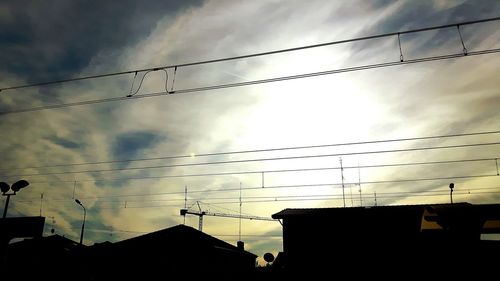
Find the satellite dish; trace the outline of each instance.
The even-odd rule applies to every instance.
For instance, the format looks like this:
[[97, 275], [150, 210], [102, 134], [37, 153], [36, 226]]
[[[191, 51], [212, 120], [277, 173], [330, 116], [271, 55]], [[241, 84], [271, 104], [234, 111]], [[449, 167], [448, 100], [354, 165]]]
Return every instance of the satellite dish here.
[[3, 182], [0, 182], [0, 189], [2, 193], [5, 193], [9, 191], [10, 187], [7, 183]]
[[29, 184], [30, 183], [25, 180], [20, 180], [16, 182], [12, 185], [12, 189], [14, 192], [18, 192], [21, 189], [27, 187]]
[[264, 260], [269, 263], [273, 262], [274, 260], [275, 259], [273, 254], [271, 253], [265, 253], [264, 256]]

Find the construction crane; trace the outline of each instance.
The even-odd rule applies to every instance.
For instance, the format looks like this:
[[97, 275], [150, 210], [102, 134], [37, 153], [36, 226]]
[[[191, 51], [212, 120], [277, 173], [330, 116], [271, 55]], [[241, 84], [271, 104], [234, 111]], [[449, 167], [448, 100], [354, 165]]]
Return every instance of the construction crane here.
[[203, 225], [203, 216], [207, 216], [226, 217], [231, 218], [246, 219], [253, 220], [274, 221], [278, 221], [272, 218], [255, 216], [250, 215], [230, 214], [225, 213], [215, 212], [202, 211], [201, 207], [200, 206], [199, 201], [195, 202], [197, 203], [199, 211], [191, 211], [187, 209], [181, 209], [180, 211], [180, 215], [185, 216], [188, 214], [191, 215], [195, 215], [199, 217], [199, 231], [202, 231]]

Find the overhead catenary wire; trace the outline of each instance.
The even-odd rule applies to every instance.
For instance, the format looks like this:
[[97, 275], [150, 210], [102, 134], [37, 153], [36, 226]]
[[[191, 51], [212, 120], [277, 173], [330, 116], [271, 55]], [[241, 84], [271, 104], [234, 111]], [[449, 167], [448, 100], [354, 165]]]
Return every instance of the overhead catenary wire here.
[[[343, 199], [339, 196], [334, 197], [326, 198], [318, 198], [296, 199], [279, 199], [257, 200], [251, 201], [253, 200], [242, 201], [245, 203], [263, 203], [284, 202], [288, 202], [293, 201], [297, 202], [310, 201], [340, 201]], [[402, 198], [425, 197], [449, 197], [449, 192], [441, 194], [424, 194], [402, 195], [378, 196], [381, 193], [375, 192], [375, 195], [371, 196], [364, 196], [363, 199], [377, 199], [384, 198], [382, 199], [397, 198]], [[480, 192], [472, 193], [464, 191], [456, 194], [457, 195], [464, 196], [484, 194], [500, 194], [500, 192]], [[213, 205], [220, 204], [237, 204], [239, 201], [223, 201], [219, 202], [212, 202]], [[134, 208], [146, 208], [163, 207], [167, 205], [157, 205], [155, 206], [137, 206]]]
[[[241, 197], [242, 200], [263, 199], [273, 199], [280, 198], [278, 199], [293, 198], [311, 198], [334, 197], [343, 197], [339, 194], [303, 194], [301, 195], [274, 195], [244, 196]], [[407, 191], [385, 192], [379, 192], [379, 194], [386, 195], [398, 195], [430, 193], [444, 195], [449, 195], [448, 191], [444, 190], [422, 190], [418, 191]], [[126, 203], [162, 202], [179, 202], [185, 200], [181, 198], [169, 198], [167, 199], [139, 199], [133, 200], [127, 199]], [[224, 197], [214, 197], [194, 198], [190, 198], [190, 201], [198, 201], [202, 200], [210, 202], [212, 200], [239, 200], [239, 196], [226, 196]], [[478, 191], [497, 190], [500, 192], [500, 187], [496, 187], [468, 188], [468, 189], [456, 191], [461, 192], [473, 193]], [[124, 200], [103, 200], [104, 198], [97, 199], [93, 199], [100, 204], [111, 203], [123, 204]], [[49, 202], [56, 202], [73, 201], [70, 199], [65, 199], [50, 199]], [[217, 207], [233, 213], [238, 213], [235, 210], [218, 206]], [[16, 202], [22, 202], [26, 203], [30, 202], [34, 202], [34, 200], [19, 200]], [[241, 213], [244, 215], [252, 215], [247, 213]], [[211, 205], [206, 202], [203, 202], [204, 204]]]
[[[150, 93], [140, 95], [115, 97], [102, 99], [98, 99], [74, 102], [41, 106], [37, 107], [25, 108], [4, 111], [0, 112], [0, 116], [12, 114], [70, 107], [95, 104], [128, 100], [133, 99], [138, 99], [155, 97], [167, 95], [190, 93], [215, 90], [262, 84], [314, 77], [335, 74], [394, 66], [434, 61], [444, 60], [465, 57], [463, 53], [452, 54], [419, 58], [401, 61], [397, 61], [366, 65], [316, 72], [270, 78], [243, 82], [231, 83], [182, 89], [171, 92], [170, 91]], [[467, 55], [469, 57], [479, 55], [491, 54], [500, 52], [500, 48], [469, 52]]]
[[468, 25], [496, 21], [500, 20], [500, 17], [493, 17], [484, 19], [441, 25], [416, 29], [366, 36], [323, 43], [297, 47], [277, 50], [250, 54], [223, 58], [193, 62], [155, 67], [131, 70], [115, 72], [71, 78], [27, 84], [0, 88], [0, 91], [2, 91], [55, 84], [99, 78], [121, 75], [154, 70], [172, 68], [176, 68], [229, 61], [277, 54], [302, 50], [321, 47], [353, 42], [394, 36], [398, 36], [402, 34], [407, 34], [420, 32]]
[[[160, 229], [152, 230], [148, 231], [132, 230], [119, 229], [111, 228], [113, 229], [93, 228], [85, 228], [86, 231], [102, 232], [113, 233], [121, 233], [142, 234], [146, 234], [162, 230]], [[242, 237], [271, 238], [280, 238], [283, 236], [279, 234], [241, 234]], [[217, 233], [211, 233], [209, 234], [213, 236], [228, 237], [234, 237], [238, 236], [237, 234]], [[70, 230], [71, 229], [78, 229], [81, 227], [71, 227], [59, 226], [58, 224], [57, 228]]]
[[[207, 173], [187, 174], [173, 175], [167, 175], [146, 177], [125, 177], [106, 179], [83, 179], [79, 182], [96, 182], [105, 181], [128, 180], [158, 179], [171, 178], [196, 177], [215, 176], [240, 175], [252, 174], [273, 173], [302, 172], [334, 170], [341, 169], [339, 167], [319, 167], [315, 168], [282, 169], [253, 171], [241, 171], [229, 172]], [[440, 161], [414, 162], [399, 163], [379, 164], [352, 166], [343, 166], [344, 169], [376, 168], [408, 166], [429, 165], [443, 164], [462, 163], [472, 162], [493, 161], [498, 158], [478, 158], [476, 159], [444, 160]], [[32, 183], [45, 183], [66, 182], [70, 182], [72, 181], [58, 180], [52, 180], [47, 182], [37, 181]], [[266, 187], [263, 183], [261, 187]]]
[[297, 150], [319, 148], [342, 146], [363, 145], [381, 143], [397, 142], [412, 141], [434, 139], [460, 137], [486, 135], [495, 134], [500, 134], [500, 130], [494, 130], [490, 131], [486, 131], [466, 133], [460, 133], [437, 135], [432, 136], [412, 137], [398, 138], [378, 140], [372, 140], [353, 142], [338, 143], [301, 146], [281, 147], [260, 149], [218, 152], [180, 155], [140, 158], [111, 160], [89, 162], [71, 163], [51, 164], [39, 166], [29, 166], [0, 169], [0, 171], [11, 170], [33, 169], [63, 167], [88, 165], [111, 164], [142, 161], [163, 160], [167, 160], [198, 157], [219, 156], [235, 154], [260, 153], [263, 152], [272, 152], [290, 150]]
[[[305, 196], [296, 198], [290, 197], [270, 196], [264, 199], [249, 200], [252, 199], [242, 200], [243, 203], [261, 203], [284, 202], [296, 202], [319, 201], [328, 201], [332, 200], [339, 201], [343, 200], [341, 193], [336, 195], [312, 196], [309, 197]], [[377, 192], [376, 195], [369, 195], [363, 196], [363, 200], [369, 199], [392, 198], [402, 198], [425, 197], [448, 197], [450, 192], [444, 191], [440, 193], [436, 192], [431, 194], [425, 194], [425, 192], [415, 192], [410, 194], [402, 192], [388, 193], [383, 193]], [[475, 191], [472, 189], [466, 190], [455, 192], [457, 196], [489, 194], [500, 194], [500, 191]], [[182, 208], [182, 204], [163, 204], [159, 205], [143, 205], [129, 206], [125, 209], [144, 208], [173, 207]], [[211, 205], [239, 204], [239, 197], [232, 201], [218, 201], [210, 202]], [[121, 207], [112, 207], [108, 208], [104, 207], [100, 207], [100, 209], [116, 209]], [[17, 203], [28, 203], [32, 201], [25, 200], [24, 201], [20, 201]], [[157, 201], [152, 201], [145, 200], [144, 202], [155, 202]], [[359, 200], [355, 198], [354, 200]]]
[[[354, 155], [377, 154], [417, 151], [429, 150], [446, 149], [485, 146], [496, 145], [500, 145], [500, 142], [492, 142], [490, 143], [481, 143], [465, 144], [442, 146], [433, 146], [412, 148], [385, 150], [379, 150], [355, 152], [351, 152], [328, 154], [322, 154], [281, 157], [259, 158], [237, 160], [215, 161], [192, 163], [148, 166], [144, 167], [129, 167], [105, 169], [86, 170], [76, 171], [53, 172], [41, 173], [33, 173], [9, 175], [4, 175], [2, 176], [9, 177], [44, 176], [49, 175], [79, 174], [84, 173], [108, 172], [115, 171], [141, 170], [148, 169], [183, 167], [197, 166], [214, 165], [256, 162], [274, 161], [285, 160], [304, 159]], [[490, 158], [487, 160], [494, 160], [494, 158]], [[350, 168], [358, 168], [354, 166]]]
[[[495, 174], [474, 174], [470, 175], [453, 176], [439, 177], [415, 178], [397, 179], [387, 180], [346, 182], [343, 184], [347, 185], [370, 184], [374, 185], [381, 184], [406, 183], [411, 182], [454, 180], [463, 179], [483, 178], [492, 177], [499, 177]], [[184, 194], [184, 191], [172, 191], [168, 192], [147, 193], [127, 194], [116, 194], [86, 197], [82, 197], [81, 200], [97, 200], [105, 198], [117, 198], [140, 197], [148, 197], [170, 195], [180, 195]], [[341, 187], [342, 183], [338, 182], [331, 182], [329, 183], [297, 184], [289, 185], [274, 185], [266, 186], [264, 189], [270, 190], [275, 189], [279, 189], [311, 187]], [[189, 191], [190, 194], [197, 194], [201, 193], [205, 194], [216, 193], [223, 193], [236, 192], [240, 190], [240, 188], [232, 187], [220, 188], [208, 187], [204, 187]], [[262, 186], [254, 186], [252, 187], [245, 187], [241, 189], [245, 191], [250, 190], [263, 190]], [[50, 199], [46, 201], [57, 200], [64, 201], [67, 199]], [[36, 197], [31, 200], [25, 200], [27, 202], [32, 202], [32, 200], [36, 200]], [[23, 200], [19, 200], [16, 202], [22, 202]], [[179, 206], [183, 208], [183, 205]]]

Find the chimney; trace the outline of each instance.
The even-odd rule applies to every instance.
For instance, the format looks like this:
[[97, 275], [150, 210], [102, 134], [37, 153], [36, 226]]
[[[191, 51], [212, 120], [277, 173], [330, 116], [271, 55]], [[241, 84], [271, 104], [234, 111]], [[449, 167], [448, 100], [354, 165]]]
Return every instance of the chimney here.
[[237, 246], [238, 250], [244, 251], [244, 242], [242, 241], [237, 241]]

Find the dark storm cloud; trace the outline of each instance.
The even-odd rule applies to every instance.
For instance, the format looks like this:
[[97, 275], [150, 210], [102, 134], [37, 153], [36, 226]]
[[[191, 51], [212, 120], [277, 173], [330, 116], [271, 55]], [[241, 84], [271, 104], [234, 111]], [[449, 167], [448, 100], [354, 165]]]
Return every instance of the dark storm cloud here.
[[83, 148], [85, 145], [68, 139], [55, 137], [52, 137], [51, 140], [53, 142], [56, 144], [68, 149], [76, 149]]
[[403, 6], [400, 9], [390, 16], [372, 25], [367, 27], [363, 33], [370, 34], [392, 32], [425, 27], [436, 25], [452, 23], [456, 22], [477, 20], [483, 18], [498, 16], [500, 12], [500, 2], [488, 0], [478, 0], [474, 1], [467, 1], [454, 7], [442, 10], [437, 10], [433, 1], [409, 1], [409, 5]]
[[138, 42], [149, 34], [159, 20], [166, 16], [172, 16], [190, 7], [201, 4], [201, 0], [177, 1], [155, 1], [151, 0], [141, 1], [126, 0], [122, 1], [93, 1], [79, 0], [75, 1], [56, 0], [52, 1], [11, 1], [7, 4], [0, 4], [2, 15], [0, 19], [0, 49], [0, 60], [2, 64], [0, 72], [14, 73], [31, 82], [67, 77], [85, 67], [96, 54], [111, 54], [113, 50], [123, 48], [130, 44]]
[[[410, 1], [406, 4], [401, 6], [396, 12], [385, 18], [363, 29], [358, 36], [364, 36], [416, 29], [428, 27], [483, 19], [492, 17], [496, 17], [500, 15], [500, 1], [478, 0], [476, 1], [467, 1], [456, 6], [449, 8], [437, 9], [434, 1]], [[437, 30], [425, 44], [418, 49], [420, 54], [444, 45], [447, 41], [457, 43], [457, 51], [461, 50], [459, 43], [459, 36], [455, 28]], [[374, 42], [371, 40], [367, 40], [354, 45], [351, 49], [354, 53], [370, 50]], [[424, 32], [407, 35], [401, 35], [402, 44], [404, 45], [406, 40], [417, 39], [416, 36], [424, 35]], [[373, 8], [384, 9], [384, 1], [380, 1], [381, 5], [377, 5]]]
[[113, 159], [127, 159], [133, 157], [137, 155], [144, 150], [151, 147], [163, 139], [160, 136], [154, 133], [150, 132], [130, 132], [117, 136], [112, 147]]

